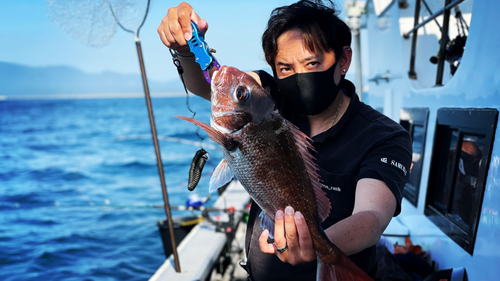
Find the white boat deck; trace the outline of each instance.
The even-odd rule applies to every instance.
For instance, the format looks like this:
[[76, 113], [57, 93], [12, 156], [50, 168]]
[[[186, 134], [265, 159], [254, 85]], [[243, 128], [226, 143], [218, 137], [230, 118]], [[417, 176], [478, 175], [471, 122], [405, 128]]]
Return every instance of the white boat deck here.
[[[206, 280], [207, 276], [210, 276], [213, 268], [221, 252], [226, 244], [226, 234], [221, 232], [216, 232], [216, 227], [208, 221], [203, 221], [196, 225], [184, 239], [177, 248], [179, 256], [181, 272], [176, 272], [173, 255], [170, 256], [150, 279], [152, 281], [174, 280], [181, 281]], [[248, 194], [239, 183], [233, 181], [227, 188], [214, 204], [213, 208], [227, 208], [232, 206], [237, 210], [243, 210], [249, 202], [250, 198]], [[220, 212], [220, 220], [224, 221], [228, 220], [227, 214]], [[239, 221], [243, 214], [240, 212], [236, 212], [234, 220]]]

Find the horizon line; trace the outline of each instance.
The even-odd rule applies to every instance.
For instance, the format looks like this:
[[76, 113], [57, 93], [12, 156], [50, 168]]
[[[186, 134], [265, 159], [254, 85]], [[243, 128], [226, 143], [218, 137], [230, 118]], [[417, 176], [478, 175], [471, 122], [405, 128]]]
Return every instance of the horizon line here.
[[[0, 101], [13, 100], [40, 100], [63, 99], [102, 99], [125, 98], [142, 98], [146, 95], [142, 92], [136, 92], [134, 93], [95, 93], [73, 94], [60, 94], [38, 95], [0, 95]], [[156, 93], [150, 93], [151, 98], [161, 98], [182, 97], [186, 96], [186, 93], [180, 92], [160, 92]], [[190, 96], [195, 96], [191, 93], [189, 93]]]

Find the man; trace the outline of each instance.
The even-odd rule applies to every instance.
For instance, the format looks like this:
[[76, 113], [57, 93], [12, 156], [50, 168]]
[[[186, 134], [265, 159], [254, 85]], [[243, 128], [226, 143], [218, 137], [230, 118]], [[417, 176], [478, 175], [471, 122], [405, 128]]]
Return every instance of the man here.
[[[262, 40], [265, 56], [273, 71], [273, 76], [261, 71], [249, 73], [271, 94], [280, 113], [311, 138], [316, 151], [315, 157], [324, 189], [331, 202], [331, 213], [322, 225], [329, 239], [348, 255], [359, 266], [372, 277], [376, 277], [375, 245], [393, 216], [399, 214], [403, 188], [408, 179], [411, 160], [411, 141], [407, 132], [398, 124], [359, 101], [352, 83], [343, 79], [350, 66], [352, 53], [350, 46], [351, 36], [349, 28], [337, 16], [338, 12], [335, 8], [320, 1], [300, 1], [294, 4], [278, 8], [273, 11]], [[251, 211], [247, 232], [246, 246], [248, 259], [247, 270], [253, 280], [316, 280], [316, 258], [308, 228], [301, 214], [289, 207], [276, 213], [274, 243], [268, 243], [269, 232], [260, 230], [258, 216], [260, 209], [254, 204]], [[189, 91], [210, 100], [210, 87], [185, 42], [191, 37], [190, 21], [195, 21], [202, 32], [206, 32], [209, 25], [197, 15], [189, 4], [183, 3], [169, 10], [158, 30], [164, 44], [177, 52], [184, 71], [184, 80]]]

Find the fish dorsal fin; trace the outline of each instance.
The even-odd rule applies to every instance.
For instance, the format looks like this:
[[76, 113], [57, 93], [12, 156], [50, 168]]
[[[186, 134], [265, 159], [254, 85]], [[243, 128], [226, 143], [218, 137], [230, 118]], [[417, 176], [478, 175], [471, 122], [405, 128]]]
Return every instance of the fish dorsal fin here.
[[215, 169], [210, 180], [209, 187], [209, 191], [212, 192], [219, 188], [220, 187], [230, 182], [234, 177], [234, 175], [230, 168], [225, 159], [222, 159], [221, 161]]
[[312, 183], [314, 191], [316, 198], [317, 205], [319, 218], [321, 222], [325, 220], [328, 216], [331, 208], [330, 201], [326, 194], [323, 190], [320, 183], [320, 177], [317, 171], [318, 169], [314, 158], [309, 150], [314, 151], [315, 150], [311, 143], [312, 140], [306, 135], [302, 132], [293, 124], [289, 121], [285, 120], [293, 135], [299, 151], [306, 166], [307, 172]]
[[261, 212], [259, 215], [260, 219], [261, 217], [261, 221], [260, 225], [262, 229], [267, 229], [269, 232], [269, 237], [272, 239], [274, 239], [274, 230], [275, 222], [268, 216], [263, 212], [265, 211], [261, 211]]

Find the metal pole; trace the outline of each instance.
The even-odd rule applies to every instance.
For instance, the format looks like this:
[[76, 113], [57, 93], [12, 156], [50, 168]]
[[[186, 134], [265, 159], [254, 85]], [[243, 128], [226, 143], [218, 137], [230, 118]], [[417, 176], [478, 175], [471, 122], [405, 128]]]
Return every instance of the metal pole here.
[[[409, 36], [410, 34], [415, 32], [421, 27], [425, 25], [432, 20], [444, 13], [444, 11], [449, 10], [450, 10], [465, 0], [456, 0], [452, 3], [448, 4], [445, 5], [445, 8], [440, 9], [440, 10], [433, 14], [428, 18], [421, 23], [417, 25], [414, 26], [414, 28], [403, 35], [405, 38], [409, 38]], [[420, 5], [418, 2], [420, 2], [420, 0], [417, 0], [417, 1], [418, 5]]]
[[[410, 79], [417, 79], [417, 75], [415, 71], [416, 50], [416, 49], [418, 34], [419, 33], [415, 32], [412, 37], [411, 53], [410, 62], [410, 69], [408, 74], [409, 74]], [[420, 0], [416, 0], [415, 3], [414, 24], [414, 31], [418, 25], [420, 14], [421, 6], [421, 2]]]
[[359, 30], [355, 31], [356, 51], [356, 63], [357, 87], [358, 94], [360, 101], [363, 101], [363, 95], [362, 74], [362, 69], [361, 54], [360, 29]]
[[[429, 14], [432, 15], [433, 15], [433, 13], [429, 6], [426, 2], [425, 0], [421, 0]], [[434, 21], [442, 33], [442, 28], [438, 21], [435, 18]]]
[[165, 206], [164, 207], [166, 212], [168, 225], [170, 234], [170, 238], [173, 252], [176, 272], [180, 272], [180, 265], [175, 239], [173, 226], [171, 213], [166, 186], [160, 151], [153, 112], [147, 79], [144, 64], [142, 53], [141, 44], [139, 39], [136, 35], [136, 45], [139, 61], [144, 89], [147, 106], [148, 110], [151, 129], [154, 144], [156, 155], [158, 170], [160, 178], [163, 195], [164, 202]]
[[[440, 42], [440, 49], [439, 51], [438, 62], [436, 80], [436, 86], [442, 86], [443, 75], [444, 69], [445, 55], [446, 47], [448, 39], [449, 24], [450, 14], [451, 13], [450, 9], [445, 9], [444, 13], [443, 20], [442, 34]], [[451, 0], [446, 0], [445, 5], [446, 8], [450, 4]]]

